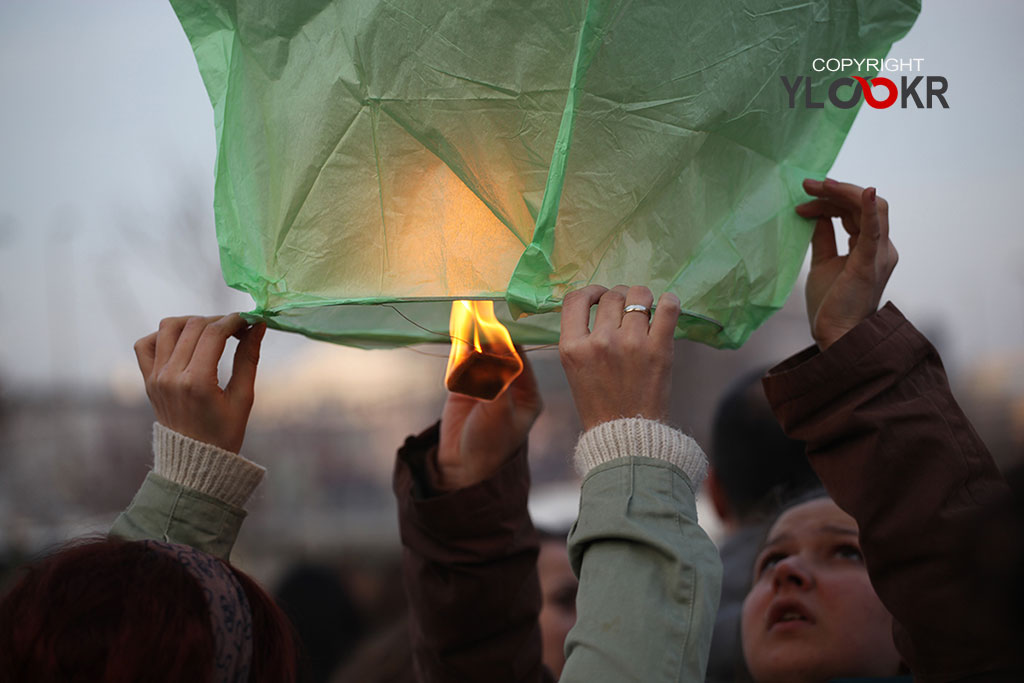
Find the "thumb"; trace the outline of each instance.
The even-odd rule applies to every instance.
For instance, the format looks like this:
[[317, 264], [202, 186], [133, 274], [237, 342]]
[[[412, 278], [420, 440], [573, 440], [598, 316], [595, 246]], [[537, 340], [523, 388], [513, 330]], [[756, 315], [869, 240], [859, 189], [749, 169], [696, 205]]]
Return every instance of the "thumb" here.
[[267, 328], [265, 322], [254, 325], [240, 335], [240, 341], [235, 351], [233, 362], [232, 375], [225, 389], [231, 400], [251, 404], [253, 400], [256, 372], [259, 359], [261, 343]]
[[833, 259], [838, 255], [834, 229], [831, 219], [826, 216], [818, 218], [813, 232], [811, 244], [812, 250], [812, 256], [811, 261], [812, 265]]
[[862, 272], [873, 273], [875, 269], [876, 258], [882, 241], [882, 230], [877, 209], [876, 194], [875, 188], [869, 187], [863, 191], [862, 198], [861, 227], [856, 246], [851, 250], [850, 259]]
[[516, 410], [523, 410], [535, 416], [542, 410], [543, 404], [538, 384], [529, 359], [522, 346], [517, 345], [516, 350], [523, 364], [523, 368], [520, 374], [509, 386], [508, 393]]

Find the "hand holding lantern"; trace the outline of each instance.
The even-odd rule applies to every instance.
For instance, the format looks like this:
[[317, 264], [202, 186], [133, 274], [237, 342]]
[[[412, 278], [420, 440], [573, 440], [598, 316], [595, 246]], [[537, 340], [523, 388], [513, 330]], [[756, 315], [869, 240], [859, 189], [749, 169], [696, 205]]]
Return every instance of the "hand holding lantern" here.
[[[867, 317], [877, 310], [883, 291], [898, 261], [898, 253], [889, 239], [888, 203], [876, 195], [875, 187], [864, 189], [858, 186], [829, 179], [822, 181], [807, 179], [804, 183], [804, 190], [818, 198], [795, 207], [801, 217], [817, 219], [812, 240], [812, 260], [806, 286], [807, 308], [812, 334], [820, 349], [824, 350]], [[849, 254], [838, 255], [832, 219], [838, 216], [849, 237]]]
[[[618, 286], [610, 290], [597, 285], [591, 285], [568, 295], [563, 306], [560, 354], [584, 429], [588, 430], [603, 422], [637, 416], [662, 421], [668, 414], [673, 353], [673, 332], [680, 313], [680, 301], [673, 293], [662, 294], [652, 320], [648, 318], [653, 296], [648, 288]], [[589, 326], [590, 309], [597, 302], [598, 308], [592, 331]]]
[[[159, 423], [172, 430], [194, 439], [236, 453], [240, 451], [254, 396], [254, 384], [261, 342], [266, 329], [264, 323], [249, 327], [238, 313], [224, 316], [167, 318], [161, 321], [159, 330], [139, 340], [134, 346], [140, 370], [145, 380], [146, 391]], [[235, 353], [231, 379], [223, 389], [218, 385], [217, 366], [230, 336], [237, 336], [240, 341]]]
[[453, 392], [449, 393], [442, 414], [437, 462], [440, 480], [434, 484], [440, 491], [449, 491], [473, 485], [489, 477], [526, 443], [529, 431], [542, 409], [543, 404], [534, 375], [525, 354], [519, 353], [523, 363], [523, 370], [504, 392], [494, 400], [486, 401]]

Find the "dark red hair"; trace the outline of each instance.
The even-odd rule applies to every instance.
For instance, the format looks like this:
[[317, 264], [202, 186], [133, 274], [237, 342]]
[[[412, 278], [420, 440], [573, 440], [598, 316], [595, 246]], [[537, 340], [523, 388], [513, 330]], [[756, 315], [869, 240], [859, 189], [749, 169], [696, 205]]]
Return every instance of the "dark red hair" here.
[[[132, 683], [136, 681], [204, 683], [211, 680], [214, 667], [214, 642], [208, 608], [200, 586], [179, 561], [164, 553], [154, 552], [141, 543], [112, 538], [77, 539], [55, 553], [22, 570], [24, 574], [0, 602], [0, 683], [60, 683]], [[246, 593], [253, 619], [253, 657], [250, 683], [292, 683], [295, 679], [296, 650], [289, 620], [253, 579], [230, 567]]]

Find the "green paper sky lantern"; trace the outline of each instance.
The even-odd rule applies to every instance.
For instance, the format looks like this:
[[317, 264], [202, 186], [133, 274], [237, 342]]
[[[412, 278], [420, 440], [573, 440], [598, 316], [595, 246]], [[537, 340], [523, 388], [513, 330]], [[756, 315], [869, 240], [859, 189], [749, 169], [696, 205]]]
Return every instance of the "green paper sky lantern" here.
[[810, 77], [812, 92], [824, 93], [838, 75], [811, 69], [815, 57], [882, 57], [915, 21], [920, 3], [855, 0], [636, 1], [342, 0], [173, 0], [213, 104], [217, 143], [215, 210], [222, 268], [228, 285], [250, 293], [256, 304], [249, 318], [312, 337], [359, 346], [388, 346], [446, 339], [451, 300], [482, 298], [498, 300], [496, 310], [519, 344], [557, 342], [559, 305], [567, 291], [588, 284], [646, 284], [657, 294], [672, 290], [683, 303], [678, 335], [721, 347], [736, 347], [785, 301], [799, 272], [813, 226], [794, 215], [804, 177], [822, 177], [831, 166], [859, 108], [806, 108], [801, 96], [793, 108], [782, 78]]

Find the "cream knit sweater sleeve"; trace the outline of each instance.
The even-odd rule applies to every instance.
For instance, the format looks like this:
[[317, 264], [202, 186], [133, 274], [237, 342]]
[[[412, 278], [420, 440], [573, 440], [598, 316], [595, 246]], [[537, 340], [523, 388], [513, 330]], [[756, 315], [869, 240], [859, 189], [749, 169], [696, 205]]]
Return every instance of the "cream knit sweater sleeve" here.
[[640, 456], [664, 460], [678, 467], [690, 480], [695, 490], [699, 489], [707, 474], [707, 458], [695, 440], [679, 431], [660, 422], [636, 416], [602, 423], [584, 433], [579, 439], [574, 456], [574, 463], [579, 474], [585, 477], [588, 472], [599, 465], [619, 458]]
[[239, 455], [210, 444], [198, 441], [167, 428], [155, 421], [153, 428], [154, 473], [170, 481], [213, 497], [237, 508], [242, 508], [265, 475], [265, 468]]

